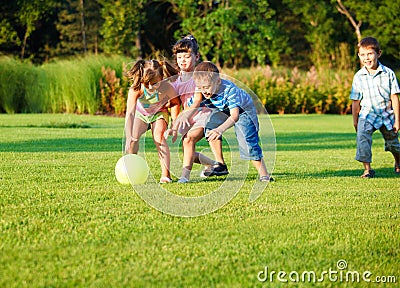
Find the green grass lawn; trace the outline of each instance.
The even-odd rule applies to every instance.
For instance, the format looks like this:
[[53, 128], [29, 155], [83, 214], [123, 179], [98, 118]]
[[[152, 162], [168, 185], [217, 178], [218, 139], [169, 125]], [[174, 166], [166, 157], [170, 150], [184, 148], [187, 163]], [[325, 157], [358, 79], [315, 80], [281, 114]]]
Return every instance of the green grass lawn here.
[[[171, 193], [188, 197], [206, 195], [222, 186], [221, 193], [227, 193], [230, 189], [239, 191], [230, 202], [213, 212], [199, 217], [177, 217], [158, 210], [149, 205], [129, 186], [120, 185], [114, 178], [114, 165], [122, 155], [123, 118], [75, 115], [2, 115], [0, 121], [0, 287], [275, 287], [288, 285], [278, 279], [279, 270], [287, 273], [280, 277], [294, 286], [347, 287], [376, 287], [375, 281], [381, 279], [388, 282], [400, 281], [400, 178], [393, 173], [393, 157], [383, 150], [383, 141], [378, 131], [374, 136], [373, 157], [377, 176], [373, 179], [361, 179], [362, 165], [355, 160], [355, 137], [351, 116], [323, 115], [299, 115], [271, 116], [276, 136], [276, 153], [267, 151], [266, 155], [276, 159], [269, 164], [276, 181], [270, 184], [256, 201], [250, 202], [249, 197], [257, 175], [253, 167], [241, 177], [212, 178], [202, 181], [197, 176], [201, 166], [194, 166], [193, 182], [186, 185], [172, 183], [162, 187]], [[156, 153], [148, 137], [145, 154], [155, 180], [159, 178], [159, 167]], [[301, 273], [315, 271], [317, 281], [302, 281]], [[143, 193], [153, 193], [155, 183], [134, 188]], [[236, 163], [238, 155], [225, 150], [229, 163]], [[174, 156], [172, 171], [179, 175], [179, 159]], [[199, 150], [209, 153], [208, 144], [203, 141], [199, 144]], [[363, 281], [361, 277], [365, 271], [370, 271], [370, 283]], [[345, 276], [360, 273], [359, 283]], [[299, 283], [291, 282], [299, 274]], [[337, 274], [322, 274], [336, 270]], [[231, 131], [227, 138], [234, 137]]]

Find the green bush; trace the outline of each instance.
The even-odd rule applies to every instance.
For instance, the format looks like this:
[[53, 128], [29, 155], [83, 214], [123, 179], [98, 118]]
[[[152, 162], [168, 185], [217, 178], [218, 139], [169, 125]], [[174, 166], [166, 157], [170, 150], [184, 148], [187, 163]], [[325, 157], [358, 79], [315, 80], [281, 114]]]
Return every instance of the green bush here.
[[38, 68], [28, 63], [22, 63], [9, 57], [3, 57], [0, 62], [0, 111], [12, 114], [14, 113], [29, 112], [40, 112], [40, 96], [42, 86], [41, 77], [44, 76], [39, 73]]
[[353, 75], [354, 71], [341, 71], [323, 70], [319, 71], [313, 67], [308, 71], [300, 71], [296, 68], [291, 70], [282, 68], [273, 70], [268, 66], [235, 71], [225, 71], [225, 73], [244, 83], [247, 86], [258, 96], [268, 112], [272, 114], [315, 113], [346, 114], [351, 112], [351, 102], [349, 97]]
[[[0, 113], [55, 113], [124, 114], [126, 107], [126, 97], [128, 92], [129, 84], [123, 76], [124, 67], [131, 59], [116, 56], [110, 57], [93, 55], [82, 58], [76, 58], [69, 60], [60, 60], [36, 67], [28, 63], [23, 63], [8, 57], [0, 58]], [[237, 70], [229, 70], [221, 72], [228, 75], [252, 90], [259, 98], [261, 107], [257, 107], [258, 111], [262, 111], [263, 105], [270, 114], [312, 113], [325, 114], [347, 114], [351, 112], [351, 102], [349, 98], [354, 71], [324, 69], [318, 70], [313, 67], [308, 71], [302, 71], [298, 69], [272, 68], [268, 66]]]
[[93, 114], [103, 111], [101, 100], [100, 87], [100, 80], [102, 76], [102, 67], [104, 66], [114, 70], [118, 77], [122, 77], [124, 63], [128, 62], [128, 59], [121, 57], [90, 56], [82, 58], [77, 58], [70, 60], [60, 60], [37, 67], [29, 63], [22, 63], [14, 59], [7, 57], [0, 58], [0, 113], [39, 113], [43, 112], [50, 113], [86, 113]]

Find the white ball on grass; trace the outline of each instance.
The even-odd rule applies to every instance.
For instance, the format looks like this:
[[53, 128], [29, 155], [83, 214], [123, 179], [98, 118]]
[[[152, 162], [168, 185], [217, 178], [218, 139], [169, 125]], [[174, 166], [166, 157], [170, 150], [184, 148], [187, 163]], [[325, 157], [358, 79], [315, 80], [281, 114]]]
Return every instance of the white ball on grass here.
[[125, 185], [130, 184], [134, 185], [135, 184], [142, 184], [146, 182], [149, 173], [149, 169], [146, 161], [142, 157], [135, 154], [126, 154], [119, 159], [116, 164], [115, 169], [115, 175], [118, 182]]

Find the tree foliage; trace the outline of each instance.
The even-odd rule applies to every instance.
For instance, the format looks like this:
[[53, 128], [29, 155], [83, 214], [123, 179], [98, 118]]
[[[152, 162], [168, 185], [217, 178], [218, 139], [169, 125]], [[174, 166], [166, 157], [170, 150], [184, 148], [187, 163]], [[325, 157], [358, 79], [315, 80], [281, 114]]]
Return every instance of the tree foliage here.
[[102, 6], [101, 15], [104, 20], [104, 22], [100, 30], [100, 33], [103, 38], [102, 47], [104, 52], [114, 54], [124, 54], [130, 56], [134, 56], [138, 53], [136, 45], [136, 41], [140, 30], [140, 24], [143, 20], [144, 16], [142, 12], [143, 4], [141, 0], [120, 0], [116, 1], [104, 0], [99, 0]]
[[357, 62], [355, 47], [360, 36], [374, 36], [381, 42], [384, 59], [393, 65], [400, 60], [400, 36], [398, 32], [400, 20], [396, 13], [400, 8], [400, 1], [382, 0], [362, 2], [354, 0], [214, 0], [207, 1], [167, 0], [149, 1], [137, 0], [18, 0], [0, 4], [0, 52], [41, 63], [52, 59], [76, 55], [108, 53], [133, 57], [149, 57], [158, 53], [169, 56], [173, 43], [182, 36], [192, 32], [198, 40], [203, 59], [211, 60], [223, 67], [232, 67], [236, 68], [268, 64], [274, 66], [285, 65], [306, 68], [311, 66], [345, 68], [354, 67]]
[[[281, 53], [285, 51], [285, 44], [287, 40], [283, 33], [279, 33], [278, 25], [273, 18], [275, 11], [269, 7], [268, 2], [264, 1], [244, 1], [235, 0], [231, 1], [222, 1], [206, 3], [197, 6], [186, 6], [185, 13], [187, 17], [182, 19], [181, 30], [185, 30], [195, 35], [201, 44], [201, 50], [206, 59], [211, 60], [221, 65], [237, 67], [245, 63], [250, 64], [264, 64], [269, 62], [275, 64], [279, 63]], [[187, 11], [191, 8], [192, 12]]]
[[58, 14], [57, 29], [59, 33], [59, 41], [57, 49], [57, 54], [68, 55], [77, 55], [89, 53], [97, 54], [99, 51], [99, 44], [101, 41], [99, 30], [103, 23], [100, 13], [100, 3], [95, 0], [67, 0], [62, 2]]

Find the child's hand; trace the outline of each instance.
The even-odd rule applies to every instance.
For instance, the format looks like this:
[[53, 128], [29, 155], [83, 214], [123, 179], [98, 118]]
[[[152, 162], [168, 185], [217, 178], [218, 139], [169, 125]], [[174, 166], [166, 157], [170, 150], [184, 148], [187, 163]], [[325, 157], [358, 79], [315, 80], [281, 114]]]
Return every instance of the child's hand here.
[[172, 142], [173, 144], [176, 140], [178, 135], [177, 130], [173, 129], [167, 129], [164, 133], [164, 138], [166, 139], [170, 136], [172, 136]]
[[209, 131], [208, 131], [206, 136], [208, 141], [214, 141], [219, 139], [222, 134], [222, 132], [216, 129], [214, 129]]
[[175, 125], [174, 125], [178, 131], [184, 131], [188, 130], [188, 129], [191, 125], [190, 121], [191, 115], [191, 113], [185, 112], [184, 112], [179, 115], [178, 119], [175, 120]]
[[397, 124], [397, 120], [393, 126], [393, 131], [396, 133], [398, 133], [400, 128], [400, 126], [398, 122]]
[[128, 139], [126, 139], [125, 148], [125, 149], [124, 153], [127, 154], [132, 154], [133, 152], [131, 148], [131, 146], [132, 142], [130, 138]]
[[354, 127], [356, 132], [357, 132], [358, 124], [359, 123], [355, 121], [353, 124]]

